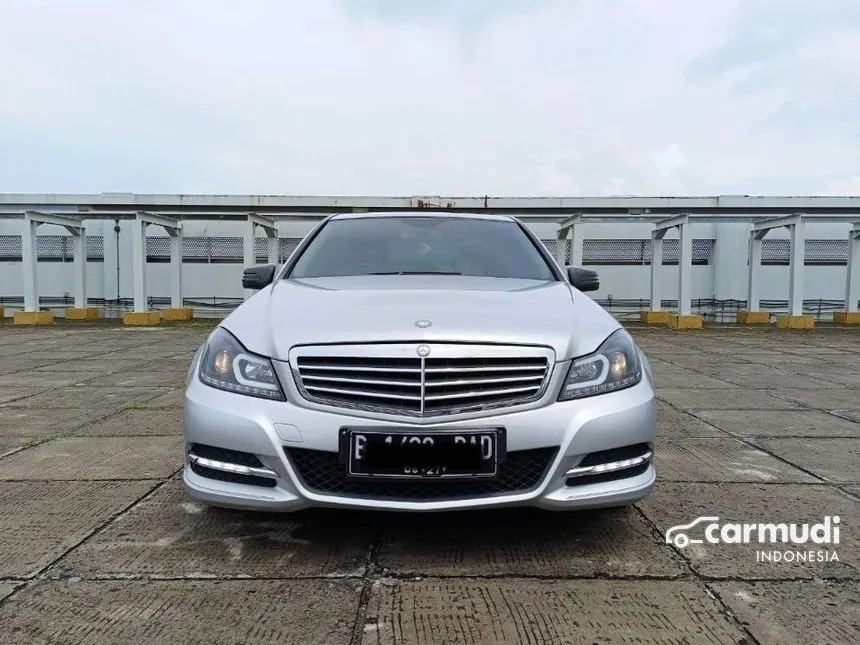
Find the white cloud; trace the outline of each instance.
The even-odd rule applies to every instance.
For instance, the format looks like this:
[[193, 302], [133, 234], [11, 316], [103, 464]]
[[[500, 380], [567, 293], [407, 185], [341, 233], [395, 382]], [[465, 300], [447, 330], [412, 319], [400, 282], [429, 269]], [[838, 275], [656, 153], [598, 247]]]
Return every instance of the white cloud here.
[[675, 170], [686, 165], [687, 161], [682, 153], [678, 144], [672, 144], [652, 157], [659, 170], [661, 177], [666, 178], [672, 175]]
[[314, 194], [570, 194], [819, 193], [851, 186], [860, 160], [856, 114], [860, 113], [860, 18], [849, 0], [821, 4], [784, 0], [776, 12], [771, 0], [716, 0], [706, 3], [665, 0], [574, 1], [401, 3], [394, 12], [390, 3], [277, 0], [87, 1], [4, 0], [0, 10], [0, 87], [0, 191], [188, 191]]

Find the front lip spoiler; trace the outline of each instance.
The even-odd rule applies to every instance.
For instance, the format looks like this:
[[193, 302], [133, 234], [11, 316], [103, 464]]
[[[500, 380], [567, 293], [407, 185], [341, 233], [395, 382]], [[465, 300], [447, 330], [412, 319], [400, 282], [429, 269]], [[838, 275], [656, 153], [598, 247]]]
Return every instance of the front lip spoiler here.
[[274, 471], [268, 468], [262, 467], [252, 467], [220, 461], [202, 457], [190, 452], [188, 458], [190, 462], [199, 466], [211, 469], [234, 474], [249, 476], [255, 476], [275, 479], [279, 478], [278, 474]]
[[653, 453], [649, 451], [641, 455], [633, 458], [590, 466], [576, 467], [569, 470], [565, 473], [564, 477], [571, 478], [593, 475], [624, 470], [649, 462]]

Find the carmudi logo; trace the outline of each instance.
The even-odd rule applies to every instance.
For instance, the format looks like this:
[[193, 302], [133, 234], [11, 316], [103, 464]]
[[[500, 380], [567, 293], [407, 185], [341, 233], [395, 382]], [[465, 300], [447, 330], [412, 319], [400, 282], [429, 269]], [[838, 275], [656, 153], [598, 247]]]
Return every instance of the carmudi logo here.
[[[756, 560], [762, 562], [782, 562], [839, 561], [836, 549], [821, 548], [838, 545], [840, 541], [840, 516], [825, 516], [820, 523], [721, 523], [718, 516], [702, 516], [689, 523], [671, 527], [665, 534], [665, 542], [683, 550], [692, 544], [778, 545], [807, 546], [807, 550], [787, 549], [756, 549]], [[818, 548], [809, 549], [813, 545]]]

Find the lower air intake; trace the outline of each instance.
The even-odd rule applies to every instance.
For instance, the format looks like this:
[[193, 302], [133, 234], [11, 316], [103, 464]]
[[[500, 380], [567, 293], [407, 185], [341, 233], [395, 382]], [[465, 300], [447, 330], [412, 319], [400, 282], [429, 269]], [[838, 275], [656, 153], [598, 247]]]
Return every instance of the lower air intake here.
[[484, 497], [527, 492], [537, 488], [545, 477], [558, 449], [553, 447], [509, 452], [499, 468], [499, 475], [491, 479], [469, 479], [381, 480], [351, 479], [347, 477], [346, 466], [339, 461], [338, 454], [333, 452], [293, 448], [285, 448], [285, 452], [305, 487], [317, 493], [395, 501], [432, 501]]

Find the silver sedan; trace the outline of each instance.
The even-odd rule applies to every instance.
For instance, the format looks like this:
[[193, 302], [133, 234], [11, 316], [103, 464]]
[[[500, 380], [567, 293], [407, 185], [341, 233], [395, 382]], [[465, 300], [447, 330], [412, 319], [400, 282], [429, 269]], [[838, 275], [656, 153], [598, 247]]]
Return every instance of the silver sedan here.
[[516, 506], [561, 510], [626, 505], [650, 494], [656, 477], [652, 461], [656, 409], [649, 363], [632, 338], [613, 317], [582, 292], [598, 288], [596, 273], [577, 267], [560, 268], [532, 232], [518, 220], [503, 216], [456, 214], [367, 213], [331, 216], [313, 229], [283, 266], [265, 265], [244, 270], [243, 286], [257, 291], [218, 325], [198, 351], [189, 370], [184, 402], [185, 485], [191, 496], [214, 506], [287, 512], [314, 506], [421, 511]]

